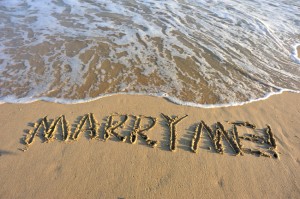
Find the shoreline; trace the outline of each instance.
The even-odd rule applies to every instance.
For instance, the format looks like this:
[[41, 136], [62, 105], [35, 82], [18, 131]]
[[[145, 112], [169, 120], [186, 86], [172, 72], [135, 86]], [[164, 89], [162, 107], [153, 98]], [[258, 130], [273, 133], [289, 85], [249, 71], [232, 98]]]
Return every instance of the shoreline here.
[[[300, 94], [285, 92], [280, 95], [274, 95], [266, 100], [254, 102], [241, 106], [222, 107], [208, 109], [177, 105], [165, 99], [150, 96], [120, 95], [102, 98], [91, 102], [79, 104], [60, 104], [41, 101], [28, 104], [1, 104], [0, 159], [0, 182], [1, 188], [0, 195], [5, 198], [39, 198], [43, 197], [52, 198], [80, 197], [85, 198], [151, 198], [155, 196], [166, 197], [183, 197], [196, 198], [200, 194], [205, 198], [220, 197], [218, 198], [239, 197], [248, 198], [271, 197], [275, 195], [279, 198], [297, 198], [300, 194], [300, 153], [300, 135], [298, 129], [300, 124], [298, 120], [300, 116]], [[218, 121], [222, 123], [226, 130], [232, 127], [224, 121], [248, 121], [257, 125], [257, 132], [247, 128], [238, 127], [239, 132], [243, 135], [252, 134], [260, 134], [259, 130], [265, 128], [266, 124], [270, 125], [275, 137], [280, 159], [261, 157], [249, 154], [235, 155], [223, 139], [224, 149], [224, 155], [215, 152], [208, 138], [204, 133], [199, 143], [198, 153], [194, 153], [190, 150], [195, 128], [202, 119], [211, 127]], [[50, 120], [64, 114], [70, 125], [78, 123], [78, 118], [92, 112], [99, 124], [99, 139], [90, 139], [88, 132], [82, 132], [77, 141], [64, 142], [59, 138], [60, 134], [56, 132], [57, 139], [47, 143], [38, 135], [25, 153], [18, 148], [24, 148], [23, 139], [29, 131], [33, 129], [32, 124], [47, 115]], [[127, 139], [124, 144], [112, 135], [107, 141], [102, 140], [107, 118], [110, 114], [117, 112], [122, 114], [151, 116], [157, 118], [157, 123], [154, 128], [146, 132], [151, 139], [159, 142], [155, 148], [149, 147], [145, 141], [140, 136], [135, 144], [131, 144]], [[166, 120], [162, 117], [161, 112], [172, 117], [189, 115], [177, 124], [176, 147], [175, 152], [170, 152], [170, 136]], [[116, 132], [128, 137], [133, 124], [131, 120]], [[244, 147], [268, 151], [255, 143], [243, 140]]]
[[202, 108], [209, 109], [213, 108], [232, 107], [241, 106], [257, 102], [266, 100], [275, 95], [279, 95], [285, 93], [300, 93], [300, 91], [293, 90], [289, 89], [279, 89], [278, 87], [279, 92], [271, 92], [266, 94], [262, 97], [241, 102], [236, 102], [220, 104], [200, 104], [192, 102], [187, 101], [183, 101], [175, 97], [170, 96], [166, 93], [156, 94], [148, 93], [150, 94], [144, 93], [126, 92], [112, 93], [108, 94], [104, 94], [94, 98], [80, 99], [79, 100], [73, 99], [65, 99], [45, 97], [41, 97], [34, 99], [30, 100], [27, 98], [13, 99], [10, 96], [0, 100], [0, 105], [5, 104], [28, 104], [37, 102], [42, 101], [42, 102], [62, 104], [69, 105], [81, 104], [88, 103], [103, 99], [103, 98], [119, 96], [133, 96], [154, 97], [161, 98], [177, 105], [188, 106], [186, 107]]

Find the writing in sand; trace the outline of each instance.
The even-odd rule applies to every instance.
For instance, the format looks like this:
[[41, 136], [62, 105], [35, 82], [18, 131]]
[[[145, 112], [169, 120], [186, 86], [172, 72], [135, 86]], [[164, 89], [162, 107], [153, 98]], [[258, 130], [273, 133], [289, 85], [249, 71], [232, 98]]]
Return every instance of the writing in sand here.
[[[54, 119], [49, 119], [45, 116], [32, 125], [32, 129], [27, 131], [24, 140], [25, 148], [21, 151], [26, 151], [33, 143], [36, 137], [39, 137], [47, 143], [56, 139], [60, 139], [65, 142], [70, 142], [78, 140], [83, 133], [88, 133], [89, 139], [96, 139], [106, 141], [112, 137], [122, 142], [128, 142], [132, 144], [136, 143], [139, 137], [144, 143], [151, 147], [157, 147], [158, 141], [151, 139], [146, 133], [154, 128], [157, 123], [157, 118], [151, 116], [122, 114], [115, 113], [106, 117], [102, 130], [100, 130], [100, 124], [96, 119], [93, 113], [89, 113], [82, 116], [74, 123], [72, 131], [69, 123], [64, 115], [62, 115]], [[276, 140], [270, 126], [266, 124], [266, 127], [258, 130], [255, 125], [248, 122], [241, 121], [233, 122], [225, 121], [232, 127], [226, 131], [221, 121], [209, 126], [202, 120], [194, 126], [193, 136], [190, 141], [190, 150], [195, 153], [199, 151], [202, 139], [206, 137], [209, 141], [210, 146], [206, 147], [209, 150], [213, 150], [220, 154], [224, 154], [224, 146], [228, 147], [235, 155], [251, 154], [261, 157], [268, 157], [279, 158], [279, 154], [277, 148]], [[170, 151], [176, 151], [178, 138], [177, 125], [188, 116], [169, 116], [162, 113], [162, 125], [165, 125], [168, 130], [169, 139], [168, 142], [168, 147]], [[252, 133], [240, 135], [237, 128], [245, 128], [250, 129]], [[122, 130], [125, 125], [130, 129], [128, 135], [124, 137]], [[243, 143], [253, 143], [245, 147]]]

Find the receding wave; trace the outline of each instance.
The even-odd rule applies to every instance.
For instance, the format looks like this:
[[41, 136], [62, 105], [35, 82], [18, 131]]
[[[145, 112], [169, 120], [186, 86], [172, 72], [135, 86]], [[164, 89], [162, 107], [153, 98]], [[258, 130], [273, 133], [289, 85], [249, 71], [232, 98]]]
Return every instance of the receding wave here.
[[269, 0], [256, 0], [252, 1], [238, 0], [234, 1], [200, 0], [166, 0], [162, 1], [148, 0], [46, 0], [42, 1], [28, 0], [1, 0], [0, 5], [0, 101], [6, 102], [24, 103], [40, 99], [69, 103], [77, 103], [116, 93], [130, 93], [166, 96], [181, 104], [197, 105], [210, 104], [239, 104], [286, 90], [300, 91], [300, 68], [297, 45], [300, 41], [300, 1], [286, 0], [273, 1]]

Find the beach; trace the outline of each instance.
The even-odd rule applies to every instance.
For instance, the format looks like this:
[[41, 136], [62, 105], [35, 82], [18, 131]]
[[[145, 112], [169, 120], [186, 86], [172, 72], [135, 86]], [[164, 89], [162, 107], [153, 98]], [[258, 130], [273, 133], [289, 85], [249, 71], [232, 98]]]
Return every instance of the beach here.
[[[177, 105], [163, 98], [147, 96], [127, 95], [118, 95], [102, 98], [91, 102], [74, 104], [61, 104], [42, 101], [25, 104], [14, 104], [6, 103], [0, 105], [0, 198], [157, 198], [292, 198], [298, 198], [300, 194], [300, 136], [299, 132], [300, 102], [300, 95], [296, 93], [284, 92], [267, 99], [239, 106], [212, 108], [199, 108]], [[202, 120], [211, 128], [217, 122], [221, 122], [226, 130], [233, 127], [225, 121], [246, 121], [256, 125], [256, 131], [245, 127], [237, 126], [240, 136], [251, 134], [259, 135], [261, 129], [265, 129], [267, 124], [271, 127], [276, 141], [276, 151], [280, 157], [265, 157], [253, 154], [237, 155], [223, 139], [224, 153], [220, 154], [214, 150], [213, 144], [205, 133], [201, 134], [197, 153], [192, 152], [191, 145], [196, 127]], [[92, 140], [88, 132], [82, 131], [75, 142], [72, 138], [64, 142], [60, 136], [62, 129], [55, 130], [55, 139], [46, 143], [40, 132], [28, 148], [24, 143], [24, 137], [34, 129], [33, 125], [47, 114], [49, 121], [62, 115], [71, 124], [78, 124], [78, 118], [92, 112], [99, 128], [96, 136]], [[156, 125], [146, 133], [149, 139], [158, 141], [157, 146], [152, 148], [139, 134], [135, 144], [129, 143], [129, 137], [133, 124], [132, 115], [150, 116], [157, 119]], [[127, 115], [132, 119], [126, 122], [123, 128], [116, 130], [119, 135], [126, 136], [126, 141], [122, 142], [112, 135], [105, 141], [104, 132], [107, 117], [115, 113]], [[162, 113], [170, 117], [189, 115], [176, 125], [175, 151], [170, 151], [170, 134], [167, 120], [160, 114]], [[263, 152], [268, 150], [262, 147], [258, 149], [254, 142], [242, 140], [244, 147], [259, 150]]]
[[300, 198], [300, 38], [299, 13], [300, 1], [268, 0], [237, 1], [175, 0], [97, 0], [93, 1], [79, 0], [46, 0], [42, 1], [22, 0], [0, 0], [0, 193], [0, 199], [33, 198], [92, 198], [233, 198]]

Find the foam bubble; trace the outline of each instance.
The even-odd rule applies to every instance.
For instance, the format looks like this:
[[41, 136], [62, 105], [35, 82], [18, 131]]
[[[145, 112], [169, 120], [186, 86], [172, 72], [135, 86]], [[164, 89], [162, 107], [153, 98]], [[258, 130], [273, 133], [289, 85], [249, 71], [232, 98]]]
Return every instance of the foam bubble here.
[[298, 51], [300, 47], [300, 43], [298, 43], [292, 46], [292, 51], [291, 58], [296, 62], [300, 64], [300, 57], [298, 57], [299, 53]]

